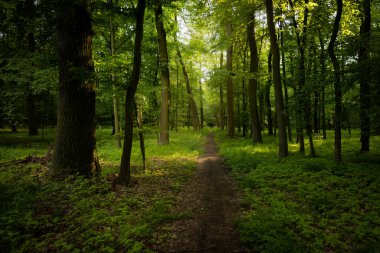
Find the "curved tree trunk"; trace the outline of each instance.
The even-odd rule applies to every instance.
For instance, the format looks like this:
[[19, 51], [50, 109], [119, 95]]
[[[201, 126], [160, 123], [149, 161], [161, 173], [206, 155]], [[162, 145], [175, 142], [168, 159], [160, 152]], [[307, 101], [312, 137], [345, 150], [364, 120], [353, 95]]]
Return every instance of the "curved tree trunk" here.
[[254, 78], [249, 79], [249, 84], [248, 89], [250, 116], [252, 123], [252, 139], [254, 143], [263, 143], [260, 126], [258, 107], [257, 100], [257, 77], [259, 60], [258, 58], [258, 54], [255, 36], [255, 17], [256, 16], [252, 15], [251, 21], [247, 26], [247, 36], [249, 44], [250, 50], [250, 73], [256, 76], [252, 77]]
[[59, 103], [57, 131], [53, 159], [51, 167], [53, 175], [61, 178], [71, 174], [79, 173], [86, 176], [90, 176], [99, 171], [99, 165], [96, 153], [95, 124], [95, 84], [93, 80], [94, 67], [92, 57], [92, 38], [93, 34], [90, 14], [88, 5], [86, 0], [71, 2], [62, 0], [58, 2], [56, 6], [57, 24], [57, 42], [59, 61]]
[[160, 114], [160, 129], [159, 144], [164, 145], [169, 143], [169, 113], [170, 95], [169, 90], [170, 86], [169, 63], [167, 48], [166, 36], [166, 32], [164, 26], [162, 18], [163, 11], [162, 10], [162, 4], [161, 0], [157, 0], [155, 8], [154, 7], [156, 28], [158, 35], [159, 44], [160, 58], [161, 80], [162, 94]]
[[135, 101], [134, 97], [139, 81], [140, 77], [141, 65], [141, 52], [143, 36], [143, 30], [145, 7], [145, 0], [139, 0], [136, 11], [136, 29], [134, 51], [134, 56], [133, 67], [131, 75], [130, 84], [127, 90], [125, 108], [125, 122], [124, 139], [123, 150], [118, 180], [120, 184], [128, 184], [130, 181], [130, 160], [132, 148], [133, 132], [133, 123], [135, 108]]
[[276, 34], [273, 16], [273, 4], [272, 0], [266, 0], [267, 21], [270, 38], [271, 45], [271, 49], [273, 56], [273, 77], [275, 94], [276, 106], [276, 115], [278, 127], [279, 147], [279, 157], [288, 157], [288, 149], [286, 131], [285, 114], [285, 110], [282, 92], [281, 82], [280, 65], [280, 53]]
[[334, 83], [335, 105], [335, 116], [334, 120], [335, 142], [335, 160], [339, 162], [342, 160], [341, 155], [341, 132], [342, 110], [342, 100], [341, 79], [340, 66], [334, 50], [335, 44], [339, 30], [341, 17], [342, 15], [343, 4], [342, 0], [336, 0], [337, 6], [337, 13], [335, 18], [334, 23], [333, 29], [330, 41], [328, 46], [328, 50], [329, 56], [332, 62], [334, 70]]

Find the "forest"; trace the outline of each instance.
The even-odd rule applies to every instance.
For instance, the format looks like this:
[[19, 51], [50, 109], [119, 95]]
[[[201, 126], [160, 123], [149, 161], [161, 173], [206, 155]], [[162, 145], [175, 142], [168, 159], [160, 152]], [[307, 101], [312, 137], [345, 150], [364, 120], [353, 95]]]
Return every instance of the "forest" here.
[[64, 0], [0, 0], [0, 252], [320, 252], [380, 252], [380, 77], [380, 0]]

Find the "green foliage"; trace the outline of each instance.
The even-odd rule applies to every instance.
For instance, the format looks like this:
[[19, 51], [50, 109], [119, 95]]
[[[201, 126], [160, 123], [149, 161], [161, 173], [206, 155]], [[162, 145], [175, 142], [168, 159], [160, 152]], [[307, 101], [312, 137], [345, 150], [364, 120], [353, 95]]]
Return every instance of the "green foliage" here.
[[[241, 206], [246, 208], [238, 224], [242, 242], [255, 251], [262, 252], [376, 252], [380, 246], [380, 236], [379, 232], [380, 220], [380, 190], [379, 158], [378, 138], [372, 138], [371, 153], [362, 155], [357, 153], [359, 149], [359, 134], [355, 131], [352, 136], [345, 135], [343, 141], [345, 162], [339, 165], [333, 162], [333, 141], [316, 139], [316, 145], [319, 157], [314, 159], [305, 157], [297, 152], [297, 145], [291, 143], [290, 148], [292, 152], [288, 158], [277, 160], [277, 141], [272, 137], [264, 137], [264, 145], [252, 145], [251, 140], [243, 139], [223, 139], [224, 133], [217, 133], [220, 144], [220, 153], [232, 169], [245, 193]], [[333, 133], [328, 132], [329, 137]]]
[[[194, 168], [196, 157], [200, 154], [203, 141], [202, 134], [184, 130], [171, 134], [171, 143], [164, 147], [158, 147], [154, 134], [148, 135], [146, 143], [148, 161], [146, 171], [141, 171], [138, 145], [138, 141], [133, 142], [134, 148], [132, 158], [132, 184], [127, 188], [114, 185], [113, 173], [117, 173], [121, 150], [114, 148], [114, 139], [110, 134], [112, 129], [101, 129], [97, 134], [100, 161], [104, 171], [102, 176], [88, 179], [74, 175], [61, 181], [50, 180], [47, 174], [47, 168], [40, 164], [24, 162], [18, 163], [8, 163], [0, 165], [0, 213], [0, 224], [1, 252], [150, 252], [148, 246], [156, 227], [160, 224], [181, 218], [182, 214], [174, 213], [170, 211], [176, 193], [186, 181]], [[34, 137], [28, 137], [26, 130], [15, 134], [1, 133], [0, 138], [0, 148], [5, 151], [9, 150], [10, 157], [2, 157], [2, 161], [8, 161], [17, 157], [20, 158], [34, 150], [37, 144], [42, 152], [47, 152], [48, 143], [39, 141]], [[48, 136], [53, 136], [51, 129]]]

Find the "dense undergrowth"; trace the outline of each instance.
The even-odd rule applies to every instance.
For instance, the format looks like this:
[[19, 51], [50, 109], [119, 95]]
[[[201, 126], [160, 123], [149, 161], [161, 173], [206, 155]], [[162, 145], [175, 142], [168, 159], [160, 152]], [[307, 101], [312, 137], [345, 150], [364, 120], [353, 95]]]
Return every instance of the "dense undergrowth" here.
[[224, 133], [218, 132], [219, 152], [224, 158], [238, 180], [245, 196], [241, 203], [243, 214], [238, 223], [242, 242], [256, 252], [379, 252], [380, 246], [380, 137], [371, 137], [371, 152], [366, 154], [359, 154], [359, 135], [357, 131], [351, 135], [345, 134], [343, 140], [343, 163], [338, 165], [333, 160], [334, 146], [332, 132], [328, 132], [329, 140], [322, 140], [319, 134], [315, 136], [315, 144], [318, 157], [313, 159], [298, 153], [298, 145], [290, 144], [290, 157], [283, 159], [278, 159], [278, 148], [276, 138], [265, 136], [263, 145], [252, 145], [250, 139], [237, 138], [233, 139], [224, 139]]
[[182, 214], [174, 214], [169, 211], [176, 194], [192, 172], [195, 167], [197, 157], [202, 151], [203, 138], [201, 134], [181, 129], [178, 133], [171, 133], [171, 143], [167, 146], [158, 146], [154, 132], [146, 134], [147, 169], [143, 170], [137, 141], [135, 142], [132, 157], [132, 184], [128, 187], [113, 185], [114, 173], [117, 173], [122, 151], [115, 148], [115, 142], [110, 129], [103, 129], [97, 132], [98, 150], [103, 172], [101, 176], [91, 179], [79, 177], [71, 177], [61, 181], [50, 180], [46, 175], [47, 167], [27, 157], [47, 155], [51, 146], [53, 133], [50, 129], [44, 141], [39, 137], [28, 137], [26, 131], [10, 134], [3, 131], [0, 134], [0, 148], [1, 152], [0, 163], [0, 252], [149, 252], [149, 245], [155, 243], [153, 235], [155, 227], [164, 222], [180, 218]]

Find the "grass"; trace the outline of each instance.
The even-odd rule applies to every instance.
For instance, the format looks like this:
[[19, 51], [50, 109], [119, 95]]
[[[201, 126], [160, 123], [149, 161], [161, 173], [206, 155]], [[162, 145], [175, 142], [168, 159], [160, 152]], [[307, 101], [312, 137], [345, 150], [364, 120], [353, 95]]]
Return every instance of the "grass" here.
[[241, 204], [244, 211], [238, 225], [242, 242], [254, 251], [261, 252], [379, 252], [380, 242], [380, 137], [371, 137], [371, 152], [366, 154], [359, 154], [359, 133], [354, 131], [352, 135], [345, 134], [343, 138], [343, 163], [337, 165], [333, 160], [334, 146], [332, 132], [328, 132], [329, 140], [323, 140], [319, 135], [315, 135], [315, 144], [318, 158], [310, 158], [299, 153], [297, 144], [289, 144], [290, 156], [284, 159], [278, 159], [277, 138], [265, 136], [263, 145], [253, 145], [250, 139], [237, 138], [233, 139], [224, 139], [224, 133], [218, 132], [217, 137], [221, 154], [232, 169], [235, 176], [239, 182], [245, 196]]
[[132, 184], [128, 188], [112, 184], [112, 175], [118, 172], [121, 154], [121, 150], [115, 148], [114, 138], [110, 134], [112, 129], [102, 129], [97, 131], [98, 151], [103, 171], [102, 176], [91, 179], [79, 177], [70, 177], [62, 181], [51, 181], [45, 175], [46, 167], [37, 163], [24, 162], [10, 163], [11, 160], [24, 158], [30, 155], [45, 155], [53, 139], [54, 130], [47, 131], [48, 141], [43, 141], [38, 137], [28, 137], [26, 130], [15, 134], [1, 132], [0, 137], [1, 160], [0, 171], [0, 252], [150, 252], [149, 245], [155, 243], [153, 235], [155, 228], [161, 223], [180, 218], [182, 214], [176, 214], [169, 211], [176, 194], [195, 168], [196, 158], [202, 152], [203, 134], [181, 129], [178, 133], [171, 133], [169, 146], [158, 146], [154, 134], [146, 134], [147, 170], [142, 170], [138, 145], [138, 141], [134, 141], [132, 160]]

